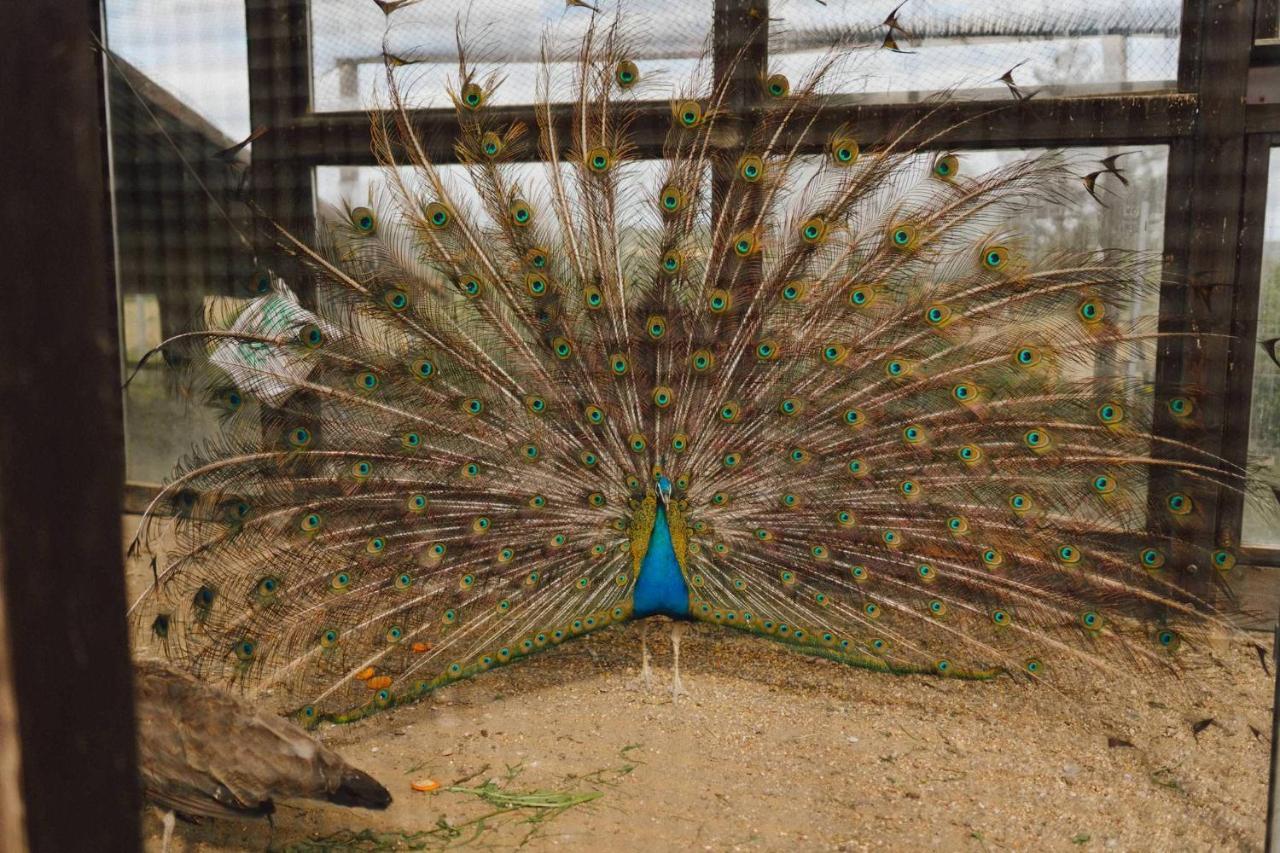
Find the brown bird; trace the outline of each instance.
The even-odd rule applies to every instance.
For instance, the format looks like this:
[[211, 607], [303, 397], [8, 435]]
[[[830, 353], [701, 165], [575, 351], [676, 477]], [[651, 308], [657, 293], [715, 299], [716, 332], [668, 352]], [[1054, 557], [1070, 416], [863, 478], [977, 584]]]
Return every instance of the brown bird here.
[[[1261, 342], [1264, 349], [1275, 364], [1280, 368], [1280, 351], [1278, 351], [1277, 346], [1280, 342], [1280, 338], [1273, 338]], [[1280, 491], [1277, 495], [1280, 496]]]
[[1039, 90], [1028, 93], [1015, 84], [1013, 77], [1013, 72], [1018, 68], [1025, 64], [1028, 60], [1023, 60], [1004, 73], [998, 80], [1006, 85], [1015, 100], [1021, 101], [1028, 100], [1038, 93]]
[[1117, 168], [1116, 164], [1119, 158], [1124, 156], [1128, 156], [1138, 152], [1123, 152], [1106, 157], [1098, 162], [1103, 166], [1103, 171], [1117, 177], [1123, 185], [1128, 186], [1129, 182], [1124, 176], [1123, 171]]
[[274, 813], [276, 799], [319, 799], [346, 806], [383, 809], [392, 801], [389, 792], [373, 778], [352, 766], [297, 725], [158, 661], [138, 661], [135, 665], [135, 701], [138, 729], [139, 765], [144, 797], [164, 812], [163, 850], [168, 850], [177, 814], [187, 818], [212, 817], [252, 818], [267, 817]]
[[599, 8], [582, 0], [566, 0], [566, 9], [573, 7], [585, 8], [590, 10], [595, 13], [599, 12]]
[[901, 25], [898, 19], [898, 13], [906, 4], [907, 0], [903, 0], [898, 6], [894, 8], [882, 23], [882, 25], [889, 27], [891, 35], [896, 32], [901, 34], [903, 38], [909, 41], [914, 37]]
[[882, 43], [882, 48], [887, 49], [893, 52], [903, 54], [914, 54], [918, 52], [900, 48], [894, 34], [894, 30], [890, 29], [886, 34]]
[[417, 3], [421, 0], [372, 0], [381, 10], [385, 16], [389, 16], [397, 10]]
[[233, 163], [237, 158], [241, 151], [268, 132], [269, 128], [264, 125], [254, 129], [252, 133], [242, 141], [214, 153], [210, 158], [222, 160], [227, 163]]
[[1081, 179], [1088, 193], [1103, 207], [1107, 206], [1098, 195], [1098, 188], [1097, 181], [1100, 176], [1107, 173], [1104, 171], [1096, 171], [1084, 175]]

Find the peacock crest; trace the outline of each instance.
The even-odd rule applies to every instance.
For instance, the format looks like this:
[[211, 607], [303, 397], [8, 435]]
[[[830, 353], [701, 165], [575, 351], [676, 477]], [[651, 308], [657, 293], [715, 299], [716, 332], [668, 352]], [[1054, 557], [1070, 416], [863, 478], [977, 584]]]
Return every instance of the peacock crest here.
[[[1076, 178], [1053, 152], [975, 174], [937, 137], [916, 145], [911, 125], [864, 149], [852, 127], [826, 131], [822, 157], [800, 156], [801, 143], [819, 133], [824, 75], [840, 60], [838, 48], [803, 80], [767, 77], [771, 106], [743, 123], [730, 111], [728, 87], [692, 79], [673, 95], [662, 160], [636, 159], [634, 105], [647, 80], [616, 25], [592, 25], [576, 54], [571, 124], [540, 108], [536, 129], [491, 110], [500, 88], [462, 58], [450, 98], [457, 112], [456, 168], [433, 165], [393, 75], [388, 75], [391, 109], [374, 117], [373, 143], [386, 172], [383, 186], [333, 219], [311, 243], [270, 225], [294, 272], [315, 294], [305, 307], [278, 276], [266, 274], [263, 294], [197, 338], [192, 380], [225, 415], [222, 441], [181, 465], [152, 508], [177, 516], [178, 543], [134, 609], [179, 664], [203, 676], [286, 697], [303, 721], [354, 719], [616, 623], [655, 614], [714, 623], [852, 665], [887, 672], [1051, 680], [1057, 667], [1172, 668], [1179, 645], [1213, 630], [1220, 620], [1181, 583], [1188, 571], [1228, 572], [1236, 558], [1206, 539], [1202, 494], [1245, 487], [1245, 471], [1193, 446], [1199, 405], [1191, 389], [1156, 392], [1115, 365], [1157, 343], [1156, 324], [1127, 310], [1158, 287], [1151, 258], [1112, 250], [1029, 253], [1008, 223], [1037, 201], [1061, 202]], [[1157, 414], [1184, 437], [1152, 434]], [[536, 156], [546, 163], [537, 182], [524, 161]]]

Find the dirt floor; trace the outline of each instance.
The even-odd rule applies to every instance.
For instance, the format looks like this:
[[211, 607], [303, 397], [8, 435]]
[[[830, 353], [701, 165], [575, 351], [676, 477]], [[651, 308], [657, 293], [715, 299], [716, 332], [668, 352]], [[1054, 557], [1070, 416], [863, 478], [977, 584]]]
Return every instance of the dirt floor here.
[[[1261, 850], [1266, 806], [1272, 683], [1253, 648], [1244, 642], [1180, 652], [1185, 674], [1170, 683], [1121, 689], [1100, 675], [1054, 689], [1002, 681], [977, 683], [873, 674], [797, 654], [754, 638], [697, 625], [682, 643], [681, 664], [688, 696], [671, 699], [671, 644], [664, 624], [649, 626], [656, 675], [652, 691], [637, 690], [642, 624], [633, 623], [597, 633], [362, 722], [317, 730], [320, 738], [391, 789], [395, 802], [383, 813], [308, 804], [282, 804], [274, 824], [219, 821], [177, 828], [173, 851], [272, 850], [313, 851], [430, 849], [703, 850]], [[160, 821], [147, 810], [147, 851], [160, 851]], [[410, 783], [428, 778], [442, 783], [435, 793], [414, 792]], [[133, 566], [129, 584], [136, 589], [146, 567]]]

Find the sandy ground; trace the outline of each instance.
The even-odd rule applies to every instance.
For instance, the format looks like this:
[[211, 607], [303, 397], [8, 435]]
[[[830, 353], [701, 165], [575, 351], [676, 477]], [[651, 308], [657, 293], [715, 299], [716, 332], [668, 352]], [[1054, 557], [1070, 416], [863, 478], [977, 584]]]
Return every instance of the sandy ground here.
[[[633, 623], [597, 633], [359, 723], [319, 728], [319, 737], [391, 789], [395, 802], [383, 813], [324, 805], [282, 803], [274, 824], [220, 821], [178, 826], [173, 851], [477, 849], [654, 850], [1260, 850], [1265, 816], [1272, 683], [1247, 643], [1181, 651], [1185, 673], [1176, 681], [1121, 689], [1100, 674], [1054, 689], [1009, 682], [970, 683], [926, 677], [892, 677], [855, 670], [711, 626], [696, 626], [682, 643], [681, 665], [688, 696], [671, 699], [671, 644], [664, 624], [649, 627], [656, 671], [652, 691], [637, 689], [642, 624]], [[160, 851], [160, 820], [147, 810], [147, 851]], [[443, 784], [437, 793], [414, 793], [409, 784], [426, 778]], [[130, 571], [131, 589], [143, 579], [144, 565]]]

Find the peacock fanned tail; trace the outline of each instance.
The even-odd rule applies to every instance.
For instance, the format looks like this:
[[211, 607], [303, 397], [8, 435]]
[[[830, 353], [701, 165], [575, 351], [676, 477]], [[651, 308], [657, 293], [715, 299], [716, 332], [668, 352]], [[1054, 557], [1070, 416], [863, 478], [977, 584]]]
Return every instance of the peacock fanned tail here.
[[[1173, 668], [1178, 645], [1217, 629], [1222, 619], [1186, 588], [1187, 572], [1228, 571], [1236, 558], [1206, 541], [1202, 496], [1245, 487], [1245, 471], [1194, 447], [1198, 400], [1191, 392], [1156, 393], [1121, 368], [1157, 344], [1155, 319], [1128, 322], [1129, 306], [1158, 287], [1152, 258], [1118, 251], [1057, 251], [1028, 258], [1005, 223], [1034, 203], [1063, 202], [1070, 175], [1061, 155], [1044, 154], [971, 176], [941, 138], [908, 145], [918, 126], [903, 126], [871, 150], [860, 150], [854, 127], [834, 132], [822, 158], [798, 155], [821, 110], [824, 63], [804, 81], [763, 80], [773, 105], [750, 123], [732, 123], [723, 89], [695, 79], [675, 96], [661, 161], [639, 162], [629, 141], [643, 78], [616, 27], [593, 27], [578, 50], [571, 125], [540, 105], [538, 128], [508, 123], [490, 113], [497, 83], [461, 59], [455, 88], [459, 171], [433, 166], [391, 74], [391, 108], [373, 121], [386, 184], [325, 228], [313, 247], [278, 227], [274, 237], [314, 281], [315, 310], [304, 309], [278, 278], [263, 278], [263, 295], [194, 340], [194, 379], [225, 415], [221, 441], [180, 466], [153, 508], [177, 516], [176, 543], [134, 610], [178, 663], [205, 677], [284, 697], [304, 721], [353, 719], [614, 623], [656, 612], [716, 623], [860, 667], [899, 673], [1051, 679], [1056, 667]], [[546, 161], [541, 189], [525, 181], [533, 154]], [[1157, 407], [1176, 425], [1171, 437], [1152, 435]]]

